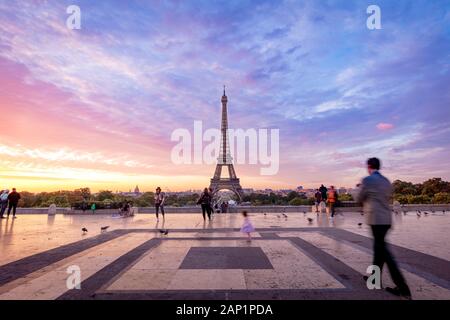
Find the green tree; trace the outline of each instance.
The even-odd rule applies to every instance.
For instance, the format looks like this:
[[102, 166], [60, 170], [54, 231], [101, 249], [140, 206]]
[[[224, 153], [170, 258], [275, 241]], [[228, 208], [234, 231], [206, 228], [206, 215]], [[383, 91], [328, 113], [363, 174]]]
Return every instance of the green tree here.
[[441, 178], [433, 178], [423, 182], [422, 187], [422, 193], [423, 195], [427, 195], [431, 197], [438, 193], [446, 193], [450, 192], [450, 183], [442, 180]]
[[436, 194], [435, 194], [433, 198], [433, 203], [440, 204], [449, 204], [450, 202], [450, 193], [445, 192], [441, 192]]
[[96, 196], [96, 200], [99, 201], [103, 201], [108, 199], [110, 200], [114, 200], [115, 198], [115, 196], [112, 191], [106, 190], [101, 190]]
[[419, 193], [416, 185], [412, 184], [411, 182], [407, 182], [399, 180], [397, 180], [393, 182], [393, 191], [394, 195], [396, 194], [403, 195], [407, 194], [414, 195], [418, 195]]

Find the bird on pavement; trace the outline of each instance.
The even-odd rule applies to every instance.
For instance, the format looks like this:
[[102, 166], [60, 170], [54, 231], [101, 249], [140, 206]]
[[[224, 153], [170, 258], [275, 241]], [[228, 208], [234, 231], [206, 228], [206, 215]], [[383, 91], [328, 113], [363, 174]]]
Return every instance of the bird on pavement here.
[[362, 225], [362, 223], [357, 223], [359, 224], [357, 225], [361, 227]]
[[164, 235], [167, 235], [169, 231], [168, 229], [164, 230], [165, 229], [160, 229], [159, 232]]
[[287, 218], [288, 216], [287, 215], [283, 213], [283, 215], [282, 213], [283, 217]]
[[105, 226], [101, 227], [101, 229], [102, 233], [104, 231], [108, 231], [106, 230], [110, 227], [108, 226]]
[[307, 219], [309, 223], [312, 223], [313, 221], [313, 219], [311, 218], [309, 218]]
[[87, 233], [88, 232], [87, 228], [84, 227], [81, 229], [83, 233]]
[[418, 212], [415, 214], [419, 217], [421, 217], [421, 213], [419, 212]]

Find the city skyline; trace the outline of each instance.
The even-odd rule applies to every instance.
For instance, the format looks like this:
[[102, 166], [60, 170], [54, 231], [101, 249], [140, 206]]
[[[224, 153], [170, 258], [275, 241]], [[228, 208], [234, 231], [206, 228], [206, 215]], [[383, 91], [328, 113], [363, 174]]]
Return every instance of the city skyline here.
[[136, 184], [143, 190], [152, 190], [157, 186], [175, 191], [207, 187], [216, 164], [175, 165], [171, 161], [171, 133], [178, 128], [192, 129], [194, 121], [202, 121], [210, 128], [220, 128], [220, 100], [224, 83], [227, 87], [230, 128], [280, 128], [280, 171], [274, 176], [260, 176], [259, 165], [235, 165], [243, 188], [266, 189], [287, 189], [302, 185], [306, 188], [314, 188], [322, 184], [351, 188], [366, 174], [365, 161], [370, 156], [380, 156], [387, 178], [419, 182], [435, 177], [450, 181], [450, 55], [450, 1], [378, 1], [382, 14], [382, 30], [368, 30], [366, 25], [368, 1], [293, 2], [249, 1], [244, 2], [208, 1], [143, 3], [135, 1], [110, 5], [101, 2], [77, 1], [82, 13], [81, 30], [69, 30], [66, 25], [68, 1], [0, 2], [0, 113], [3, 119], [0, 134], [0, 188], [13, 187], [31, 192], [65, 190], [88, 187], [92, 190], [127, 190]]

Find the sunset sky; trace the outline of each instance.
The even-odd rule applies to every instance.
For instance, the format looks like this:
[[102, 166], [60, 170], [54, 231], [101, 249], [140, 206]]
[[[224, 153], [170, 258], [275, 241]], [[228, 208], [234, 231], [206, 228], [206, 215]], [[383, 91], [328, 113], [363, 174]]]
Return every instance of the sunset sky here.
[[[353, 187], [365, 174], [364, 163], [370, 155], [382, 158], [387, 178], [419, 182], [432, 177], [450, 178], [450, 0], [344, 1], [205, 1], [75, 1], [12, 1], [0, 0], [0, 189], [16, 187], [20, 190], [39, 191], [89, 187], [95, 191], [103, 189], [127, 191], [137, 185], [145, 192], [159, 186], [169, 191], [206, 187], [214, 172], [214, 165], [174, 165], [169, 154], [176, 143], [169, 139], [176, 128], [193, 129], [194, 120], [200, 120], [209, 128], [220, 127], [220, 101], [224, 83], [227, 87], [230, 128], [280, 128], [280, 171], [274, 176], [260, 176], [260, 165], [235, 165], [243, 188], [291, 188], [300, 185], [310, 188], [321, 184]], [[381, 7], [382, 30], [368, 30], [366, 9], [371, 3]], [[81, 31], [66, 28], [66, 7], [73, 4], [81, 7]]]

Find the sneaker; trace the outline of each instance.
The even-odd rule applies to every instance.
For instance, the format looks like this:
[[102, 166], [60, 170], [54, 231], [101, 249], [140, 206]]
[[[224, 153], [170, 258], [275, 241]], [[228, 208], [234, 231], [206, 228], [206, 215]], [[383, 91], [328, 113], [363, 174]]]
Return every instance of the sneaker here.
[[412, 299], [410, 289], [406, 287], [404, 290], [400, 290], [398, 287], [392, 288], [388, 287], [387, 286], [386, 291], [397, 296], [404, 298], [408, 300], [410, 300]]

